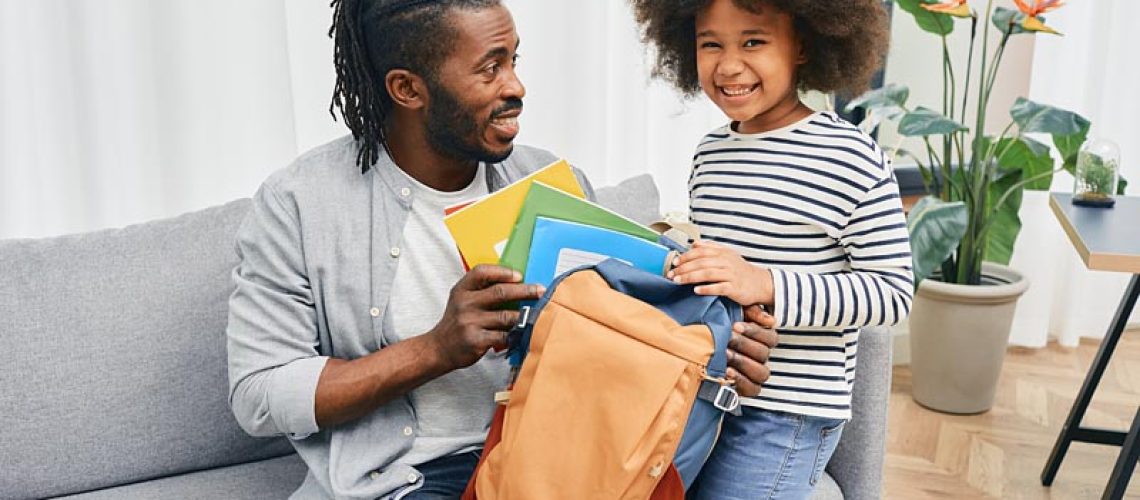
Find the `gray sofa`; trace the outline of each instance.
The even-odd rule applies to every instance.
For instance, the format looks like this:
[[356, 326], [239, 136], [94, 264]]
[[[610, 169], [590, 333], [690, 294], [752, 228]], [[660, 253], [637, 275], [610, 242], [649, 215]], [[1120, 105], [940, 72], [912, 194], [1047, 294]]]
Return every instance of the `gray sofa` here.
[[[64, 496], [79, 499], [277, 499], [287, 497], [302, 481], [306, 468], [283, 438], [257, 440], [241, 432], [228, 409], [225, 340], [227, 301], [232, 289], [230, 273], [236, 262], [232, 239], [250, 204], [246, 199], [181, 216], [124, 228], [48, 239], [0, 241], [0, 339], [5, 351], [0, 366], [0, 499]], [[879, 498], [890, 375], [889, 334], [885, 331], [866, 332], [861, 339], [853, 421], [848, 426], [816, 496], [820, 498]], [[651, 180], [644, 176], [598, 192], [601, 201], [639, 220], [657, 214], [658, 196]]]

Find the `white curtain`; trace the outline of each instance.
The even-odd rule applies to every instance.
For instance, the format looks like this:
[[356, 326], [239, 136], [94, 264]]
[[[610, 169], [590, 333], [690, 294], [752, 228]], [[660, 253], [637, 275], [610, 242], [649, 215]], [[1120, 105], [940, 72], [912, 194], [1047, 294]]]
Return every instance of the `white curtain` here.
[[[1140, 16], [1140, 3], [1133, 0], [1099, 0], [1067, 3], [1064, 7], [1048, 16], [1048, 24], [1065, 33], [1065, 37], [1037, 36], [1029, 98], [1079, 112], [1092, 121], [1091, 135], [1114, 140], [1121, 148], [1122, 175], [1131, 181], [1128, 194], [1140, 194], [1140, 81], [1140, 59], [1135, 52], [1140, 36], [1132, 21]], [[1019, 302], [1010, 343], [1029, 346], [1042, 346], [1052, 338], [1067, 346], [1076, 345], [1080, 337], [1102, 337], [1108, 327], [1130, 276], [1122, 273], [1093, 272], [1086, 269], [1048, 208], [1046, 193], [1028, 193], [1021, 214], [1024, 226], [1015, 249], [1012, 266], [1026, 273], [1032, 282], [1029, 292]], [[1052, 190], [1071, 192], [1073, 180], [1067, 173], [1055, 178]], [[1133, 321], [1140, 317], [1134, 310]]]
[[167, 216], [246, 196], [273, 167], [282, 165], [296, 153], [283, 3], [271, 0], [198, 0], [193, 2], [136, 0], [78, 1], [50, 0], [0, 0], [0, 227], [0, 237], [35, 237], [122, 225]]
[[522, 140], [560, 153], [588, 172], [595, 185], [611, 184], [640, 173], [652, 173], [662, 194], [663, 211], [687, 211], [687, 180], [694, 148], [704, 134], [728, 120], [704, 97], [684, 103], [669, 85], [649, 78], [649, 57], [641, 44], [629, 5], [624, 0], [562, 1], [508, 0], [521, 38], [520, 74], [528, 89], [527, 108], [523, 116]]
[[[250, 195], [267, 176], [304, 151], [348, 132], [327, 113], [333, 81], [328, 1], [303, 0], [166, 0], [0, 0], [0, 238], [48, 236], [124, 225], [170, 216]], [[584, 169], [598, 187], [644, 172], [655, 174], [666, 212], [687, 208], [685, 185], [692, 152], [700, 137], [725, 119], [704, 100], [684, 104], [666, 85], [650, 82], [643, 50], [627, 4], [622, 1], [508, 0], [522, 40], [520, 73], [528, 89], [520, 142], [548, 148]]]

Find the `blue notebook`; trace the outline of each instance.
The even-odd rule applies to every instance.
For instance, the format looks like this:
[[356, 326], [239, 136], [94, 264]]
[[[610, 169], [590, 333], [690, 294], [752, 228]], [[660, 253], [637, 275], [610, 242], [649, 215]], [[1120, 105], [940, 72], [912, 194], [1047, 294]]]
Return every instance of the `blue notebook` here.
[[524, 278], [525, 283], [534, 283], [549, 287], [556, 277], [572, 269], [585, 265], [596, 264], [609, 258], [613, 258], [647, 272], [662, 275], [667, 267], [670, 249], [660, 244], [621, 232], [578, 223], [537, 216]]

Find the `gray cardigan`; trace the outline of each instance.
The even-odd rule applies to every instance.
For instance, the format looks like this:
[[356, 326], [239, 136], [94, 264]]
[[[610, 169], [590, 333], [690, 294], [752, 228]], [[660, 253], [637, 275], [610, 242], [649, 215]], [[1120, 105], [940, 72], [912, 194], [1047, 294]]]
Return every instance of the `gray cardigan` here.
[[[231, 298], [227, 332], [231, 407], [241, 427], [254, 436], [288, 435], [310, 472], [294, 498], [389, 498], [422, 485], [422, 475], [411, 466], [393, 463], [412, 446], [416, 428], [413, 411], [406, 398], [398, 398], [359, 420], [328, 429], [317, 428], [314, 409], [316, 382], [329, 356], [351, 360], [384, 348], [392, 327], [386, 310], [400, 253], [416, 249], [400, 249], [402, 230], [413, 202], [414, 190], [386, 156], [364, 175], [355, 164], [356, 147], [349, 136], [310, 151], [268, 179], [254, 197], [252, 210], [238, 231], [237, 248], [241, 261], [232, 275], [237, 287]], [[492, 192], [550, 163], [556, 157], [542, 150], [517, 145], [510, 158], [487, 169], [488, 187]], [[579, 178], [591, 199], [594, 191], [579, 172]]]

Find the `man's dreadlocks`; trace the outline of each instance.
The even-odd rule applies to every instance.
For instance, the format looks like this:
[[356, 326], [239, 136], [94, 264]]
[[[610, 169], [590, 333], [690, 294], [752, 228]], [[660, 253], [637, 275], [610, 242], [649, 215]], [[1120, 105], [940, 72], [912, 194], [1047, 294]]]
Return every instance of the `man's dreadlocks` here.
[[415, 73], [432, 82], [436, 82], [439, 66], [447, 55], [455, 37], [454, 29], [447, 17], [454, 8], [481, 8], [498, 5], [501, 0], [332, 0], [333, 20], [329, 35], [334, 41], [334, 62], [337, 78], [329, 110], [335, 120], [337, 107], [358, 145], [357, 165], [365, 172], [378, 161], [381, 147], [390, 155], [385, 126], [394, 104], [386, 89], [384, 78], [393, 69], [404, 69]]

